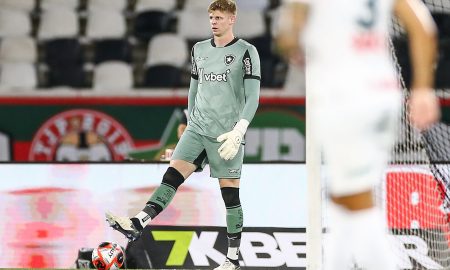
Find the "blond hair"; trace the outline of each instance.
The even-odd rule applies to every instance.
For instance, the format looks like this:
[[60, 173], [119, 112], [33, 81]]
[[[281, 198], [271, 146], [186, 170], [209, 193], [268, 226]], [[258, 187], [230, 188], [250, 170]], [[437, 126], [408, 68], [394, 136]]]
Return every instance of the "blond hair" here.
[[214, 11], [228, 12], [234, 15], [236, 15], [237, 10], [235, 1], [233, 0], [215, 0], [210, 4], [208, 8], [208, 12], [210, 13]]

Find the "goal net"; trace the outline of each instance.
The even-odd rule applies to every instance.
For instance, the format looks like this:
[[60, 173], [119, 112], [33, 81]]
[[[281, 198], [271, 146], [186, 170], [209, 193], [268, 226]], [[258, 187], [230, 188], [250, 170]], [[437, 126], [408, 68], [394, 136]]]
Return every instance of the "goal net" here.
[[[388, 226], [391, 231], [400, 269], [450, 269], [450, 134], [450, 124], [444, 120], [421, 134], [410, 126], [408, 114], [405, 101], [397, 143], [394, 148], [390, 167], [386, 174], [386, 180], [380, 197], [386, 211]], [[407, 41], [404, 31], [398, 23], [394, 21], [391, 42], [394, 62], [397, 66], [399, 74], [399, 81], [403, 87], [406, 101], [409, 94], [408, 90], [411, 77], [410, 60], [409, 62]], [[446, 38], [444, 28], [450, 26], [450, 7], [450, 0], [426, 0], [425, 2], [432, 14], [440, 31], [439, 46], [443, 47], [442, 43], [450, 40], [450, 34]], [[437, 78], [438, 86], [445, 86], [444, 78]], [[444, 94], [446, 89], [438, 89], [439, 94]], [[444, 56], [440, 54], [440, 59]]]

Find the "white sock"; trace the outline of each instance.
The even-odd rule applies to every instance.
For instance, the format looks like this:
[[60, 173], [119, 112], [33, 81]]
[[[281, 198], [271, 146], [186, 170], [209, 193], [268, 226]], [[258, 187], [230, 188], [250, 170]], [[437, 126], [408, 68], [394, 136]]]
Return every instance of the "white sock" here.
[[324, 270], [339, 270], [350, 269], [352, 262], [352, 253], [350, 247], [349, 238], [352, 234], [351, 229], [348, 225], [347, 215], [347, 211], [331, 202], [329, 202], [327, 209], [330, 222], [327, 229], [329, 230], [324, 236]]
[[140, 211], [135, 217], [139, 220], [140, 223], [143, 228], [151, 221], [151, 219], [150, 215], [149, 215], [145, 212], [144, 211]]
[[388, 235], [384, 220], [378, 207], [365, 210], [351, 211], [330, 202], [329, 206], [330, 224], [330, 232], [325, 239], [325, 270], [348, 269], [355, 262], [365, 270], [396, 270], [395, 257], [388, 242]]
[[239, 256], [239, 248], [237, 247], [228, 247], [227, 256], [229, 259], [234, 260], [238, 260]]
[[396, 264], [396, 259], [388, 239], [388, 232], [385, 219], [382, 214], [381, 210], [377, 208], [368, 209], [352, 212], [350, 212], [352, 223], [354, 254], [357, 262], [363, 269], [370, 270], [378, 270], [382, 269], [387, 270], [393, 270], [397, 269]]

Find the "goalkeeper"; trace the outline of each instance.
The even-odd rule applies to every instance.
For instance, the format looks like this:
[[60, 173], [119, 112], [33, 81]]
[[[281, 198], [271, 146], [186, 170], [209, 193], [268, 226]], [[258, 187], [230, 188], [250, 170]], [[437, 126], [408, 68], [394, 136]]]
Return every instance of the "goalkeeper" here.
[[231, 0], [214, 0], [208, 8], [210, 26], [213, 34], [213, 38], [196, 43], [191, 52], [192, 67], [188, 101], [189, 122], [174, 151], [169, 167], [163, 177], [162, 183], [150, 198], [143, 210], [131, 219], [120, 217], [107, 213], [107, 219], [111, 226], [122, 233], [132, 241], [138, 238], [143, 228], [162, 211], [166, 208], [173, 198], [179, 186], [194, 172], [201, 171], [208, 161], [211, 172], [211, 177], [219, 179], [222, 197], [226, 207], [226, 218], [228, 237], [228, 250], [225, 262], [216, 269], [240, 269], [238, 261], [239, 248], [243, 223], [243, 213], [239, 196], [239, 188], [244, 152], [244, 136], [248, 126], [257, 110], [260, 90], [260, 61], [256, 48], [252, 45], [241, 39], [236, 38], [233, 33], [233, 26], [236, 20], [236, 3]]

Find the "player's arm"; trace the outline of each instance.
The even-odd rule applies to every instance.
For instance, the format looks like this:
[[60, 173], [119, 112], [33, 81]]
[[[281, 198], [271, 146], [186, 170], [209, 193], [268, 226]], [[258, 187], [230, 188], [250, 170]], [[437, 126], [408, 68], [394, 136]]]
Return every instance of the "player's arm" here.
[[188, 95], [188, 114], [190, 118], [193, 109], [195, 105], [195, 98], [197, 93], [198, 83], [198, 76], [197, 67], [196, 65], [194, 53], [195, 45], [194, 45], [191, 52], [191, 59], [192, 63], [191, 74], [190, 85]]
[[308, 0], [285, 0], [280, 12], [276, 37], [277, 48], [280, 54], [286, 58], [294, 61], [300, 58], [301, 52], [300, 44], [299, 43], [301, 34], [302, 34], [306, 24], [309, 7]]
[[428, 10], [421, 0], [396, 0], [394, 8], [395, 14], [399, 19], [407, 32], [408, 36], [413, 75], [412, 80], [411, 95], [409, 101], [410, 119], [415, 126], [420, 129], [426, 129], [438, 119], [440, 114], [439, 110], [438, 101], [434, 93], [434, 75], [437, 46], [437, 32], [435, 24]]
[[226, 160], [229, 160], [234, 158], [238, 151], [242, 140], [247, 130], [248, 126], [252, 120], [255, 114], [259, 104], [260, 86], [261, 75], [260, 74], [260, 61], [258, 53], [255, 47], [251, 46], [244, 54], [242, 61], [244, 72], [244, 84], [245, 104], [240, 116], [240, 120], [237, 122], [232, 131], [220, 135], [216, 140], [219, 142], [225, 141], [218, 150], [221, 157]]
[[251, 47], [245, 52], [242, 63], [244, 68], [244, 84], [245, 104], [243, 110], [241, 114], [241, 120], [244, 120], [249, 123], [251, 122], [257, 110], [259, 103], [260, 89], [261, 73], [260, 64], [260, 60], [259, 55], [255, 47]]

